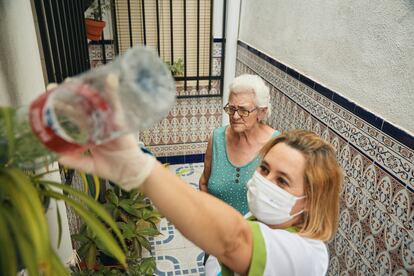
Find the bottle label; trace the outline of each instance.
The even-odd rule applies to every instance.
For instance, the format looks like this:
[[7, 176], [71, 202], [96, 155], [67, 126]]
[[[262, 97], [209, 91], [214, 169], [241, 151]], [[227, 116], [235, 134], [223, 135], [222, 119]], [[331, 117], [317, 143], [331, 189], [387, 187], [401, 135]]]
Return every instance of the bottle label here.
[[52, 90], [45, 93], [32, 102], [30, 106], [29, 113], [29, 119], [32, 130], [37, 136], [43, 144], [51, 150], [58, 153], [62, 153], [76, 150], [80, 150], [81, 146], [67, 141], [58, 136], [52, 129], [44, 124], [44, 115], [43, 110], [48, 98], [54, 90]]
[[[78, 143], [69, 135], [65, 131], [60, 124], [55, 113], [54, 101], [54, 97], [59, 94], [59, 91], [50, 90], [38, 98], [30, 105], [29, 114], [29, 119], [31, 127], [33, 131], [44, 145], [54, 152], [60, 153], [82, 151], [86, 149], [93, 141], [88, 140], [84, 143]], [[94, 116], [103, 112], [107, 114], [112, 114], [111, 110], [105, 100], [100, 96], [98, 91], [87, 85], [70, 85], [73, 89], [73, 96], [79, 96], [82, 100], [82, 108], [88, 116]], [[101, 128], [95, 123], [102, 121], [94, 119], [94, 127], [92, 127], [92, 131], [96, 128]]]

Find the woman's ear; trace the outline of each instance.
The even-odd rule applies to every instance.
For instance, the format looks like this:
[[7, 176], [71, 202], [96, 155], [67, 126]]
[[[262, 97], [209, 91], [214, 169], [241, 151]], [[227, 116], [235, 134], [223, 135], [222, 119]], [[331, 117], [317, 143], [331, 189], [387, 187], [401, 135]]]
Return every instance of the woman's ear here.
[[259, 107], [258, 114], [258, 121], [262, 121], [266, 119], [267, 117], [268, 107], [261, 107], [260, 109]]

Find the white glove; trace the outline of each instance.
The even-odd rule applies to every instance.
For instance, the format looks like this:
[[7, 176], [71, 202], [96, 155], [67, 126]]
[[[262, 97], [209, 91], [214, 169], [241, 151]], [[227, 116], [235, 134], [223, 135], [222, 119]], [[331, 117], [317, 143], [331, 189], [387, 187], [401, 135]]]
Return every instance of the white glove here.
[[124, 136], [102, 145], [96, 146], [90, 149], [90, 154], [65, 154], [60, 157], [59, 162], [64, 165], [87, 173], [94, 174], [98, 176], [112, 181], [127, 191], [139, 187], [151, 173], [156, 161], [154, 157], [141, 151], [137, 145], [133, 135]]

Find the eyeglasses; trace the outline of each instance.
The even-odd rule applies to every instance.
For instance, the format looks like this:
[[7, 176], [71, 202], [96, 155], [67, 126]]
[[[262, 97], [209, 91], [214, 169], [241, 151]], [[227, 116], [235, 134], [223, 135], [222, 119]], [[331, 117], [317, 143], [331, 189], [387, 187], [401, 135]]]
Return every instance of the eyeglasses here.
[[229, 106], [229, 104], [226, 104], [225, 108], [224, 106], [224, 110], [227, 114], [232, 115], [237, 111], [238, 115], [241, 117], [248, 117], [250, 114], [258, 109], [257, 107], [251, 110], [249, 110], [237, 108], [233, 106]]

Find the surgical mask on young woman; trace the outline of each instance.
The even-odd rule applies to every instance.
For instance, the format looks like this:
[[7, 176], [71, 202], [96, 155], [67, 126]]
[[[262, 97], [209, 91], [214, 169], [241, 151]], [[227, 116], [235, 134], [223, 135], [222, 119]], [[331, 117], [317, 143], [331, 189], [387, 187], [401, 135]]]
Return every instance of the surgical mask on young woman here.
[[304, 198], [305, 196], [301, 197], [297, 197], [284, 190], [274, 183], [264, 177], [259, 173], [256, 170], [251, 179], [247, 183], [247, 197], [249, 209], [253, 216], [258, 220], [266, 224], [271, 225], [283, 224], [304, 211], [302, 210], [295, 214], [290, 215], [290, 213], [297, 200]]

